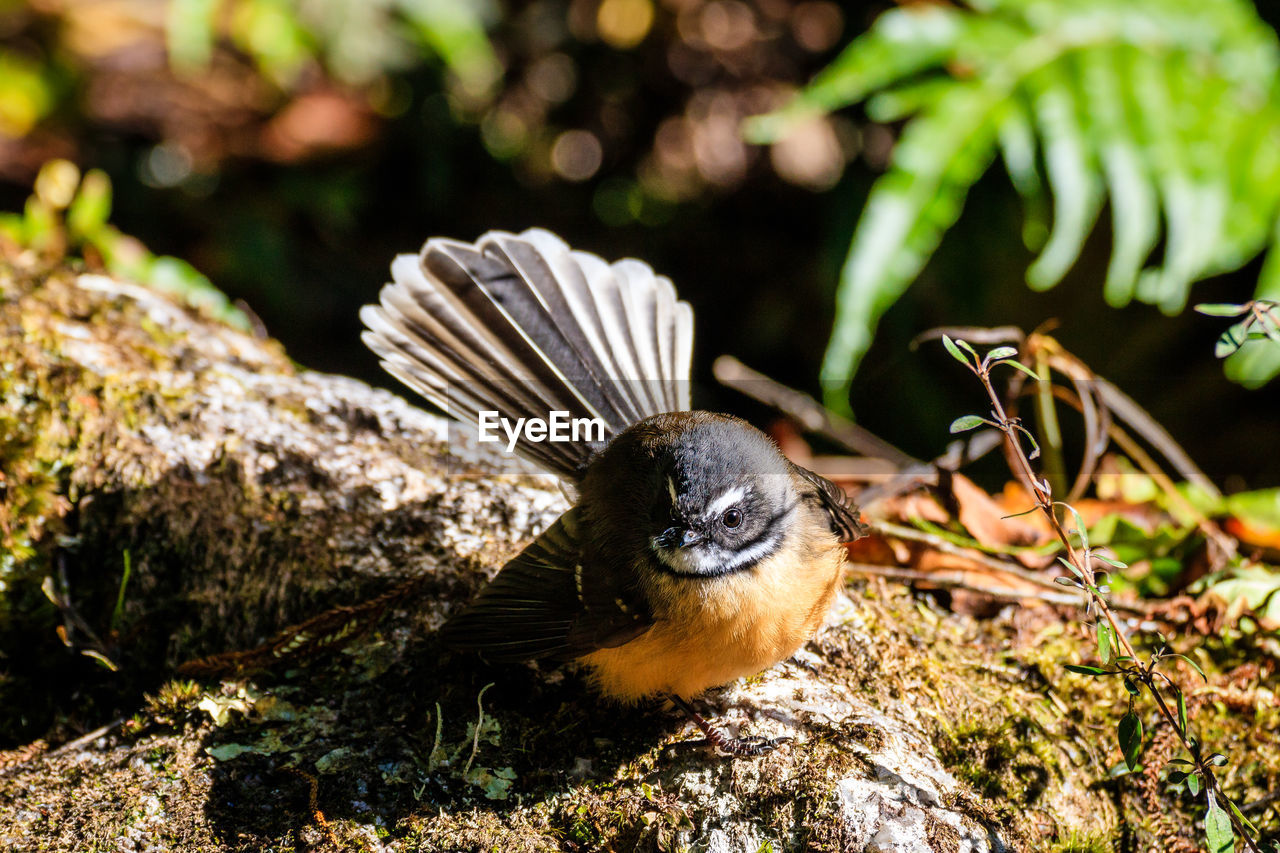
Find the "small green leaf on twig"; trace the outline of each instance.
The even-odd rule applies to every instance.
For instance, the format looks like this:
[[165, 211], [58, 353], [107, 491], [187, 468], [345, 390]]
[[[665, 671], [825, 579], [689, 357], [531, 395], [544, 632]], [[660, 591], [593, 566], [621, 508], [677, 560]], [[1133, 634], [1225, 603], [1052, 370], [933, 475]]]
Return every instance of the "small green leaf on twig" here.
[[1034, 460], [1038, 458], [1041, 452], [1039, 446], [1034, 437], [1027, 429], [1018, 424], [1014, 424], [1015, 428], [1025, 436], [1031, 445], [1031, 451], [1028, 455], [1028, 460]]
[[1076, 673], [1095, 677], [1113, 675], [1117, 673], [1100, 667], [1086, 665], [1068, 664], [1064, 667], [1070, 671]]
[[1229, 815], [1211, 798], [1205, 820], [1205, 833], [1210, 853], [1231, 853], [1234, 849], [1235, 836]]
[[1016, 347], [1005, 346], [998, 347], [990, 351], [985, 358], [985, 361], [989, 363], [1008, 359], [1017, 355], [1017, 351]]
[[1233, 325], [1223, 332], [1215, 343], [1214, 354], [1216, 358], [1225, 358], [1231, 355], [1241, 348], [1249, 336], [1246, 329], [1247, 320]]
[[950, 426], [950, 433], [955, 434], [973, 429], [986, 424], [991, 424], [988, 420], [976, 415], [966, 415], [958, 418], [953, 421]]
[[1122, 760], [1109, 767], [1107, 770], [1108, 777], [1114, 779], [1128, 775], [1133, 772]]
[[1100, 662], [1105, 665], [1109, 663], [1112, 657], [1113, 647], [1112, 630], [1109, 623], [1100, 619], [1097, 623], [1097, 633], [1098, 655]]
[[1060, 506], [1067, 510], [1072, 516], [1075, 522], [1075, 531], [1079, 536], [1081, 544], [1081, 548], [1087, 552], [1089, 548], [1087, 529], [1080, 514], [1074, 507], [1067, 503], [1062, 501], [1055, 501], [1053, 506]]
[[1198, 796], [1203, 782], [1199, 773], [1195, 773], [1187, 778], [1188, 789], [1193, 796]]
[[1232, 800], [1226, 799], [1227, 804], [1231, 811], [1237, 818], [1244, 827], [1255, 834], [1258, 834], [1259, 831], [1256, 825], [1251, 822], [1241, 811]]
[[1224, 317], [1241, 316], [1249, 311], [1249, 305], [1226, 303], [1202, 303], [1193, 307], [1195, 311], [1207, 316]]
[[1118, 726], [1118, 740], [1127, 765], [1130, 770], [1135, 770], [1138, 763], [1138, 754], [1141, 748], [1143, 736], [1143, 727], [1140, 719], [1134, 711], [1130, 710], [1121, 720]]
[[1162, 658], [1178, 658], [1185, 661], [1199, 674], [1206, 684], [1208, 683], [1207, 677], [1203, 670], [1194, 660], [1187, 656], [1179, 653], [1170, 653], [1162, 656]]
[[1019, 370], [1033, 379], [1038, 381], [1042, 378], [1040, 375], [1029, 367], [1016, 360], [1007, 360], [1002, 362], [1002, 363]]
[[944, 334], [942, 338], [944, 346], [953, 357], [971, 370], [976, 370], [980, 365], [979, 357], [975, 349], [967, 342], [961, 339], [953, 339]]
[[1181, 733], [1185, 735], [1188, 729], [1188, 718], [1185, 694], [1181, 689], [1175, 686], [1178, 721], [1178, 726]]

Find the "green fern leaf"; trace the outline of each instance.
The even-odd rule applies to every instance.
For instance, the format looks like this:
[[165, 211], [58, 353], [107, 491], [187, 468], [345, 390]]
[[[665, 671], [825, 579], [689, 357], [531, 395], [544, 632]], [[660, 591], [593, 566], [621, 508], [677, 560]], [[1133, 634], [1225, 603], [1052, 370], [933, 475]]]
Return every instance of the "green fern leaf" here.
[[[993, 157], [995, 136], [990, 114], [1001, 105], [999, 94], [979, 85], [960, 85], [909, 125], [896, 147], [891, 170], [877, 182], [870, 195], [841, 274], [834, 331], [824, 362], [822, 378], [825, 387], [847, 388], [847, 365], [863, 353], [870, 344], [871, 326], [856, 322], [857, 317], [882, 315], [910, 284], [937, 246], [943, 233], [957, 220], [969, 188], [986, 169]], [[935, 156], [941, 149], [946, 151], [945, 159]]]
[[1025, 246], [1034, 252], [1042, 249], [1049, 233], [1048, 206], [1036, 161], [1038, 145], [1026, 106], [1017, 100], [1011, 100], [999, 123], [997, 131], [1001, 156], [1014, 187], [1021, 197], [1024, 205], [1025, 215], [1022, 237]]
[[[879, 318], [914, 279], [958, 216], [970, 187], [999, 153], [1026, 211], [1023, 242], [1041, 252], [1026, 272], [1028, 283], [1037, 290], [1054, 286], [1075, 263], [1104, 203], [1111, 204], [1112, 252], [1103, 293], [1117, 307], [1137, 298], [1171, 314], [1184, 309], [1193, 282], [1242, 266], [1280, 238], [1280, 152], [1273, 143], [1280, 129], [1280, 42], [1246, 0], [970, 0], [968, 7], [914, 5], [887, 11], [782, 111], [750, 120], [747, 136], [758, 143], [778, 139], [796, 118], [864, 102], [874, 121], [906, 121], [889, 170], [874, 185], [855, 231], [841, 277], [833, 335], [822, 367], [830, 404], [847, 409], [847, 387]], [[1280, 355], [1269, 341], [1251, 341], [1227, 361], [1228, 376], [1257, 385], [1280, 372]], [[1280, 289], [1280, 262], [1271, 252], [1256, 295], [1274, 297]], [[1052, 204], [1052, 227], [1045, 224], [1045, 208]], [[1163, 257], [1151, 257], [1163, 235]]]
[[1054, 196], [1054, 224], [1049, 240], [1041, 254], [1030, 266], [1027, 273], [1028, 283], [1036, 290], [1048, 289], [1058, 283], [1077, 257], [1100, 211], [1102, 199], [1102, 183], [1091, 160], [1089, 143], [1080, 122], [1072, 78], [1058, 64], [1048, 66], [1028, 79], [1027, 86], [1031, 90], [1037, 126], [1044, 141], [1047, 174]]
[[1086, 52], [1079, 57], [1086, 100], [1093, 105], [1093, 128], [1097, 141], [1097, 150], [1111, 203], [1113, 248], [1104, 286], [1104, 297], [1112, 307], [1123, 307], [1133, 299], [1140, 271], [1157, 243], [1160, 231], [1159, 200], [1129, 116], [1133, 111], [1131, 103], [1125, 99], [1119, 65], [1127, 48]]

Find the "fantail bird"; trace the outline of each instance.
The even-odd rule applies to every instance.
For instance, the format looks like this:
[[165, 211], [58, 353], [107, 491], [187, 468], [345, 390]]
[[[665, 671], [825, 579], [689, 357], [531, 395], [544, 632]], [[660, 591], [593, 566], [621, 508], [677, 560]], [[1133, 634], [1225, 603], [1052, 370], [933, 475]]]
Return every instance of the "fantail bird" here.
[[759, 672], [792, 655], [818, 628], [842, 576], [843, 544], [863, 534], [855, 510], [837, 486], [788, 460], [767, 436], [739, 418], [688, 409], [693, 310], [677, 297], [671, 281], [634, 258], [610, 264], [595, 255], [573, 250], [548, 230], [531, 229], [519, 235], [489, 231], [473, 245], [435, 237], [418, 254], [398, 256], [392, 264], [394, 283], [382, 288], [379, 306], [364, 306], [365, 340], [387, 370], [457, 419], [475, 426], [485, 411], [512, 421], [563, 412], [603, 424], [603, 441], [557, 442], [520, 437], [514, 450], [567, 483], [578, 502], [498, 573], [468, 607], [441, 628], [447, 645], [479, 651], [491, 660], [576, 659], [586, 666], [601, 693], [624, 702], [664, 694], [689, 713], [716, 747], [734, 754], [757, 754], [776, 742], [724, 736], [695, 713], [686, 700], [708, 688]]

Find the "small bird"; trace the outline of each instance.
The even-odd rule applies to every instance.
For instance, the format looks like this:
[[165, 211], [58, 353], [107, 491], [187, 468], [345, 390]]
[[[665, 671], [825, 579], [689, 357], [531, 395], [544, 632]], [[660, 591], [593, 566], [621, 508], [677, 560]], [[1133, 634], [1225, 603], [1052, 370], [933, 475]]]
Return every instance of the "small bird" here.
[[842, 577], [845, 543], [863, 535], [857, 512], [837, 486], [787, 459], [767, 435], [737, 417], [690, 409], [693, 309], [677, 297], [671, 281], [635, 258], [608, 263], [596, 255], [574, 250], [550, 231], [532, 228], [518, 235], [492, 230], [474, 244], [430, 238], [418, 255], [398, 255], [378, 304], [363, 307], [364, 339], [385, 369], [456, 419], [478, 428], [481, 418], [544, 419], [557, 412], [600, 425], [593, 440], [551, 441], [529, 429], [513, 437], [513, 451], [560, 478], [577, 503], [504, 567], [465, 609], [450, 618], [441, 630], [445, 643], [499, 661], [547, 659], [580, 661], [601, 694], [624, 703], [663, 695], [691, 716], [713, 746], [730, 755], [754, 755], [770, 750], [786, 739], [731, 738], [699, 716], [688, 700], [709, 688], [761, 671], [792, 655], [819, 627]]

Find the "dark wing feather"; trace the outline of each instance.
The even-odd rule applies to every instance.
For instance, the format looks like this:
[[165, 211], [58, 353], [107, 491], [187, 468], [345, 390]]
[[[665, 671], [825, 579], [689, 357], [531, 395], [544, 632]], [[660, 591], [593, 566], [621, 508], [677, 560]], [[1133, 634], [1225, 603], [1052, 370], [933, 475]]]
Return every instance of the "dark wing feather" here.
[[841, 542], [851, 542], [867, 534], [866, 528], [860, 520], [858, 508], [851, 504], [847, 495], [840, 487], [812, 471], [797, 465], [794, 470], [814, 488], [813, 494], [830, 518], [831, 528]]
[[496, 661], [515, 661], [541, 658], [572, 659], [600, 648], [618, 646], [646, 631], [652, 621], [646, 609], [624, 591], [611, 589], [610, 574], [583, 566], [576, 509], [571, 509], [516, 557], [507, 563], [469, 606], [446, 622], [440, 632], [445, 643], [456, 648], [475, 650]]

